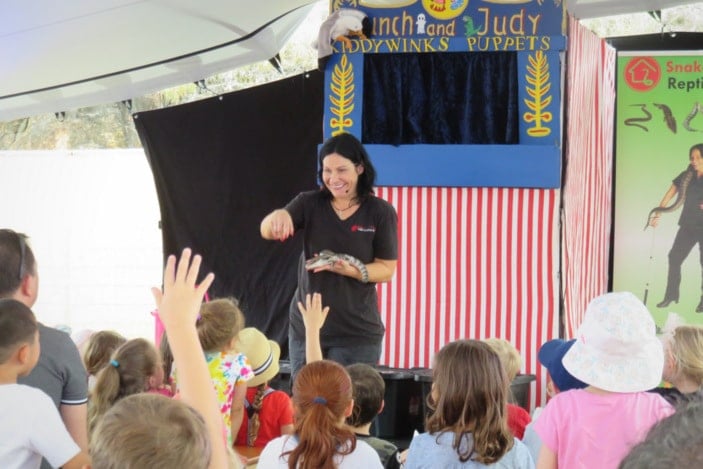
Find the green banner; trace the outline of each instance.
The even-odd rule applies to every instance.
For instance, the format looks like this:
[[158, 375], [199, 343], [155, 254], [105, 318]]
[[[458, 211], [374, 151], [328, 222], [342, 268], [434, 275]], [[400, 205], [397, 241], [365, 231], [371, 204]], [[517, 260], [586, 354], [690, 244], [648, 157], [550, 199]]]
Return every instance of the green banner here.
[[[665, 54], [645, 52], [619, 53], [618, 61], [617, 101], [616, 105], [615, 198], [613, 289], [631, 291], [645, 301], [659, 327], [663, 324], [669, 312], [677, 312], [687, 323], [703, 323], [703, 312], [696, 312], [700, 302], [703, 306], [702, 277], [703, 253], [700, 241], [703, 237], [703, 224], [691, 221], [698, 216], [703, 221], [703, 200], [698, 185], [703, 186], [703, 180], [689, 162], [691, 147], [703, 143], [703, 56], [669, 51]], [[656, 217], [657, 228], [650, 225], [650, 211], [663, 203], [666, 208], [652, 213], [652, 218]], [[683, 186], [685, 175], [674, 184], [674, 180], [687, 170], [691, 175]], [[680, 263], [680, 284], [676, 278], [677, 267]], [[675, 259], [669, 260], [670, 251]], [[703, 162], [699, 169], [703, 174]]]

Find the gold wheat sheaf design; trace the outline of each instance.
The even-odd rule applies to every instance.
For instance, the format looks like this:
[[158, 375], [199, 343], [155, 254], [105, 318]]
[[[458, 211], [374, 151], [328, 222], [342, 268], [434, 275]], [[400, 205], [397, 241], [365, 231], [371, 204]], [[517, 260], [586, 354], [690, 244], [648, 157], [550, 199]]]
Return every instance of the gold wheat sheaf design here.
[[542, 124], [552, 122], [552, 113], [545, 110], [552, 101], [552, 96], [548, 94], [551, 88], [549, 66], [546, 56], [543, 51], [537, 50], [534, 55], [529, 55], [528, 60], [526, 80], [528, 84], [526, 91], [530, 99], [524, 99], [524, 102], [530, 111], [524, 113], [523, 118], [525, 122], [535, 124], [527, 130], [527, 135], [534, 137], [543, 137], [547, 136], [551, 133], [551, 129]]
[[354, 110], [354, 76], [352, 64], [347, 60], [347, 56], [345, 53], [341, 58], [340, 62], [335, 66], [331, 78], [330, 92], [329, 99], [331, 104], [330, 111], [336, 117], [330, 118], [330, 127], [333, 129], [332, 136], [345, 132], [345, 129], [352, 126], [353, 122], [351, 118], [347, 117]]

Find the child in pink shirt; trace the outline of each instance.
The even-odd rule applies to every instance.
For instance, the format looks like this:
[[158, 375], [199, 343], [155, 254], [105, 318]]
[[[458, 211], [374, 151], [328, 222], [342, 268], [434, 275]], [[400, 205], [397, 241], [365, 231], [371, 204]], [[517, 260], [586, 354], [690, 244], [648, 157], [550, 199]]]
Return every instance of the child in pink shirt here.
[[575, 389], [554, 395], [535, 423], [535, 429], [543, 442], [537, 463], [537, 469], [616, 468], [632, 447], [644, 439], [648, 430], [658, 421], [672, 414], [675, 410], [660, 395], [644, 392], [659, 384], [664, 362], [662, 343], [656, 336], [655, 325], [649, 312], [642, 302], [629, 292], [606, 294], [596, 298], [589, 304], [575, 343], [563, 358], [563, 367], [575, 377], [588, 385], [585, 389]]

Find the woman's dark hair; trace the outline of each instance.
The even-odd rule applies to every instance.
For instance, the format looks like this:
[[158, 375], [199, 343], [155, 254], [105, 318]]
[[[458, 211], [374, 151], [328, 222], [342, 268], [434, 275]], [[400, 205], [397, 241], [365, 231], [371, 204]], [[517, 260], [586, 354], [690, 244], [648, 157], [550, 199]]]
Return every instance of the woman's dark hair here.
[[373, 187], [375, 183], [376, 176], [376, 172], [362, 143], [355, 137], [348, 133], [341, 133], [326, 140], [323, 144], [319, 151], [318, 172], [318, 177], [321, 184], [321, 190], [326, 196], [331, 197], [331, 194], [325, 185], [323, 179], [323, 161], [326, 156], [335, 153], [351, 161], [356, 166], [361, 165], [365, 170], [358, 176], [357, 189], [357, 196], [360, 201], [373, 194]]

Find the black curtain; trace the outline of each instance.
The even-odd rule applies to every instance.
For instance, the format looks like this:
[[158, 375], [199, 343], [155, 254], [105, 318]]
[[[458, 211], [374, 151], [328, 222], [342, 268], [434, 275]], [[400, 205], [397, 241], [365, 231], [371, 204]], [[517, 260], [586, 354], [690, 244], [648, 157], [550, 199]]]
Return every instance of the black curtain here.
[[299, 192], [316, 188], [316, 162], [317, 146], [322, 140], [322, 108], [323, 74], [316, 71], [264, 85], [180, 106], [135, 114], [134, 121], [153, 173], [161, 211], [164, 257], [190, 247], [203, 255], [203, 272], [215, 272], [216, 279], [209, 293], [212, 298], [231, 297], [238, 299], [246, 317], [246, 324], [260, 329], [270, 338], [280, 343], [287, 351], [288, 307], [296, 285], [296, 266], [302, 247], [302, 239], [297, 237], [285, 243], [264, 241], [259, 235], [259, 223], [268, 212], [283, 205]]
[[362, 139], [364, 143], [385, 144], [517, 144], [519, 139], [517, 55], [514, 51], [465, 53], [369, 54], [364, 55], [364, 81]]

